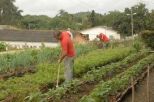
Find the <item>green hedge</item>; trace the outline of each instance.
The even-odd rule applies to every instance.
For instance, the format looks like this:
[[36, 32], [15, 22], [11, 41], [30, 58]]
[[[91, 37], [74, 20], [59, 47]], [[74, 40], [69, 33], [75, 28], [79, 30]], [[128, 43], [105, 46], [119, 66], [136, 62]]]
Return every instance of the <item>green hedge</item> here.
[[141, 33], [141, 37], [147, 46], [148, 47], [152, 47], [150, 48], [154, 49], [154, 31], [144, 31]]

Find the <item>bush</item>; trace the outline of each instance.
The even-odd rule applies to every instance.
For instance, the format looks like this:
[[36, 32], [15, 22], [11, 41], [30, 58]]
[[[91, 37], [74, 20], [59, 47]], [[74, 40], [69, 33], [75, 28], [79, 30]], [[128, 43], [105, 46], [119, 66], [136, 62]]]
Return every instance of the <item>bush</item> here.
[[141, 33], [141, 37], [143, 41], [144, 41], [147, 46], [148, 47], [152, 47], [150, 48], [154, 49], [154, 31], [144, 31]]
[[133, 47], [137, 52], [141, 50], [142, 49], [144, 44], [142, 42], [140, 38], [141, 37], [138, 37], [134, 39], [133, 43]]
[[5, 51], [6, 49], [6, 45], [4, 43], [0, 42], [0, 51]]

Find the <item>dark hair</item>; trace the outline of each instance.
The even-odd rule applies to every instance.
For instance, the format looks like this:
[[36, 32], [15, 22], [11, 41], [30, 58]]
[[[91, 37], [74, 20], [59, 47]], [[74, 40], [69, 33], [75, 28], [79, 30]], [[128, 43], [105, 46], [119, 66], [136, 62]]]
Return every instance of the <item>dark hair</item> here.
[[61, 34], [61, 31], [55, 31], [54, 36], [57, 40], [60, 36]]

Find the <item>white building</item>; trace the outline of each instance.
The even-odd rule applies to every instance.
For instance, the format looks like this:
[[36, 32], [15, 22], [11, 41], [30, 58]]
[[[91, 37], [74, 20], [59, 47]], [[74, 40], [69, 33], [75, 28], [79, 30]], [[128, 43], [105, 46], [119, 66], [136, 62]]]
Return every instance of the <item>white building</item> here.
[[53, 31], [41, 31], [25, 30], [15, 30], [1, 29], [0, 32], [0, 42], [4, 42], [5, 43], [11, 48], [21, 49], [24, 48], [39, 48], [43, 46], [46, 47], [57, 47], [58, 45], [58, 43], [54, 37]]
[[115, 39], [119, 40], [120, 38], [120, 34], [119, 34], [115, 31], [110, 28], [103, 26], [98, 26], [100, 27], [96, 27], [81, 31], [79, 31], [83, 34], [88, 34], [89, 36], [89, 40], [94, 40], [98, 34], [102, 33], [109, 37], [109, 38], [113, 37]]

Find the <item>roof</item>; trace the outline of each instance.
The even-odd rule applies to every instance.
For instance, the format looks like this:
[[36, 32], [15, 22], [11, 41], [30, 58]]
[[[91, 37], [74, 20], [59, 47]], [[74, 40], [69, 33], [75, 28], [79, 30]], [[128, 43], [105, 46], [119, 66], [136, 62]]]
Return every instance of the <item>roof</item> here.
[[0, 41], [17, 41], [32, 42], [57, 42], [57, 41], [54, 37], [54, 31], [49, 31], [51, 30], [47, 31], [43, 31], [27, 30], [7, 30], [3, 29], [1, 30], [0, 31]]

